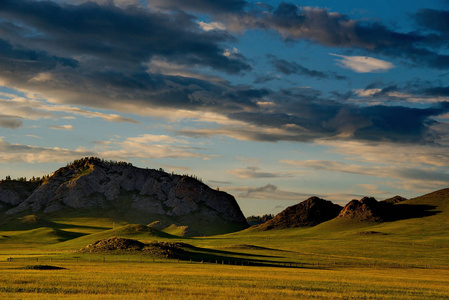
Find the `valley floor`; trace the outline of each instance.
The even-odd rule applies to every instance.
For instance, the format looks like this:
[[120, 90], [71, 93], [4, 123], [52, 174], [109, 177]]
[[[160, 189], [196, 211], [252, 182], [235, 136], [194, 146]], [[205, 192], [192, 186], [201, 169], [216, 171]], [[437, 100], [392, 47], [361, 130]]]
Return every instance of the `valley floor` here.
[[[291, 298], [312, 299], [449, 299], [449, 269], [443, 269], [362, 267], [306, 268], [242, 266], [202, 263], [178, 262], [174, 260], [162, 261], [129, 262], [123, 257], [117, 262], [108, 257], [109, 261], [78, 261], [74, 259], [65, 261], [42, 259], [38, 262], [19, 260], [11, 262], [0, 262], [0, 293], [4, 299], [160, 299], [285, 299]], [[51, 265], [65, 268], [60, 270], [30, 270], [23, 267], [40, 264]]]

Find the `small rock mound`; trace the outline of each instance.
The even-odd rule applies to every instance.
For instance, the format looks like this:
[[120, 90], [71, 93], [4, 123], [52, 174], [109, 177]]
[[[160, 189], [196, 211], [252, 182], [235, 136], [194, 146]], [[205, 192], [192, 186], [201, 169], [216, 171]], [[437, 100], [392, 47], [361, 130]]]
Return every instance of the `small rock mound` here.
[[365, 197], [360, 200], [352, 200], [343, 208], [337, 218], [347, 219], [351, 219], [361, 221], [369, 221], [380, 222], [384, 220], [383, 215], [382, 206], [375, 198], [371, 197]]
[[342, 207], [329, 201], [321, 199], [317, 197], [312, 197], [296, 205], [289, 207], [277, 215], [272, 219], [258, 226], [257, 229], [266, 230], [277, 228], [282, 229], [282, 228], [303, 227], [314, 226], [334, 218], [340, 213]]
[[179, 258], [183, 255], [181, 254], [185, 251], [181, 248], [184, 247], [191, 247], [190, 245], [183, 243], [161, 242], [153, 242], [151, 243], [146, 245], [142, 251], [153, 256], [156, 256], [168, 258]]
[[116, 251], [135, 252], [139, 252], [143, 254], [147, 254], [153, 256], [168, 258], [179, 258], [184, 251], [182, 248], [191, 247], [191, 245], [183, 243], [161, 242], [155, 241], [147, 244], [136, 240], [126, 238], [118, 237], [113, 237], [107, 239], [99, 240], [92, 243], [79, 251], [82, 252], [94, 253], [103, 252], [112, 252]]
[[110, 238], [96, 241], [86, 246], [85, 248], [81, 249], [81, 252], [102, 252], [118, 250], [127, 251], [138, 251], [144, 248], [145, 244], [136, 240], [125, 238], [115, 237]]

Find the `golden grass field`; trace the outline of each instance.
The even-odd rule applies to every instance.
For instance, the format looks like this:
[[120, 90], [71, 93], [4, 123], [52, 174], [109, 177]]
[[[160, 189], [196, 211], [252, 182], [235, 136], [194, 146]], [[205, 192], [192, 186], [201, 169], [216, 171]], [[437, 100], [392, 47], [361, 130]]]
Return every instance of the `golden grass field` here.
[[19, 268], [34, 263], [27, 262], [0, 262], [0, 292], [3, 299], [189, 299], [287, 299], [291, 298], [310, 299], [449, 299], [449, 269], [393, 268], [368, 268], [344, 267], [312, 269], [308, 268], [258, 267], [170, 261], [150, 262], [128, 262], [124, 261], [94, 262], [70, 260], [72, 261], [52, 261], [52, 265], [67, 268], [62, 270], [28, 270]]
[[[341, 220], [332, 220], [310, 228], [294, 228], [278, 230], [260, 231], [253, 228], [225, 235], [202, 237], [187, 237], [151, 229], [141, 225], [119, 224], [124, 226], [112, 226], [113, 220], [107, 218], [101, 219], [92, 217], [52, 219], [51, 226], [37, 226], [33, 228], [16, 229], [9, 223], [0, 228], [0, 298], [6, 299], [286, 299], [449, 299], [449, 194], [442, 197], [438, 194], [406, 201], [411, 205], [430, 205], [433, 213], [426, 216], [382, 223]], [[180, 260], [163, 258], [137, 252], [84, 253], [77, 251], [94, 241], [114, 236], [126, 237], [144, 242], [162, 241], [188, 244]], [[31, 270], [25, 266], [48, 265], [65, 268], [60, 270]]]

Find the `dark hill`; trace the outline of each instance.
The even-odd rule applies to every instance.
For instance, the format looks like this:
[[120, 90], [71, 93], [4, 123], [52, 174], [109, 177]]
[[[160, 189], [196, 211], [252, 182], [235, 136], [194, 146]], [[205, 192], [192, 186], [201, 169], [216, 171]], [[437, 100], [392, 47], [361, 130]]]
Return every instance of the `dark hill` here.
[[[155, 221], [164, 221], [181, 226], [187, 226], [202, 234], [220, 234], [243, 229], [249, 226], [234, 197], [224, 192], [214, 190], [192, 176], [186, 176], [171, 174], [158, 170], [137, 168], [128, 163], [107, 161], [96, 158], [84, 158], [60, 169], [39, 183], [15, 182], [2, 183], [0, 193], [0, 204], [4, 203], [4, 217], [18, 217], [31, 214], [51, 219], [52, 216], [73, 216], [80, 213], [94, 217], [108, 217], [116, 221], [122, 221], [133, 223], [148, 224]], [[26, 193], [21, 194], [17, 191], [23, 190], [23, 184], [27, 184]]]
[[16, 206], [22, 202], [30, 196], [38, 187], [43, 181], [30, 181], [8, 180], [2, 180], [0, 183], [0, 210], [7, 210], [12, 208]]
[[315, 226], [316, 225], [334, 218], [338, 215], [342, 208], [342, 207], [329, 201], [321, 199], [317, 197], [312, 197], [302, 202], [287, 208], [272, 219], [256, 227], [261, 230], [277, 229], [299, 227]]

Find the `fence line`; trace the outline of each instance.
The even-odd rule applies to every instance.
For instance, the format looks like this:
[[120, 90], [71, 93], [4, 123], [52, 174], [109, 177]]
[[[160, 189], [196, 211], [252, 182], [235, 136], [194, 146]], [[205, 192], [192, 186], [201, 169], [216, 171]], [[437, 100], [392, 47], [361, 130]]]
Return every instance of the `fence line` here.
[[426, 264], [389, 263], [381, 262], [366, 262], [362, 263], [352, 262], [333, 262], [329, 263], [297, 262], [271, 261], [238, 260], [222, 259], [185, 260], [169, 258], [139, 257], [139, 259], [132, 259], [121, 256], [83, 257], [73, 256], [75, 257], [64, 257], [60, 258], [46, 257], [22, 257], [18, 258], [12, 257], [7, 258], [6, 261], [11, 263], [16, 262], [52, 263], [63, 262], [92, 262], [115, 263], [158, 263], [171, 262], [195, 264], [207, 264], [243, 266], [260, 266], [271, 267], [300, 268], [317, 268], [324, 269], [328, 268], [357, 267], [399, 268], [441, 269], [449, 269], [449, 266], [438, 266]]

